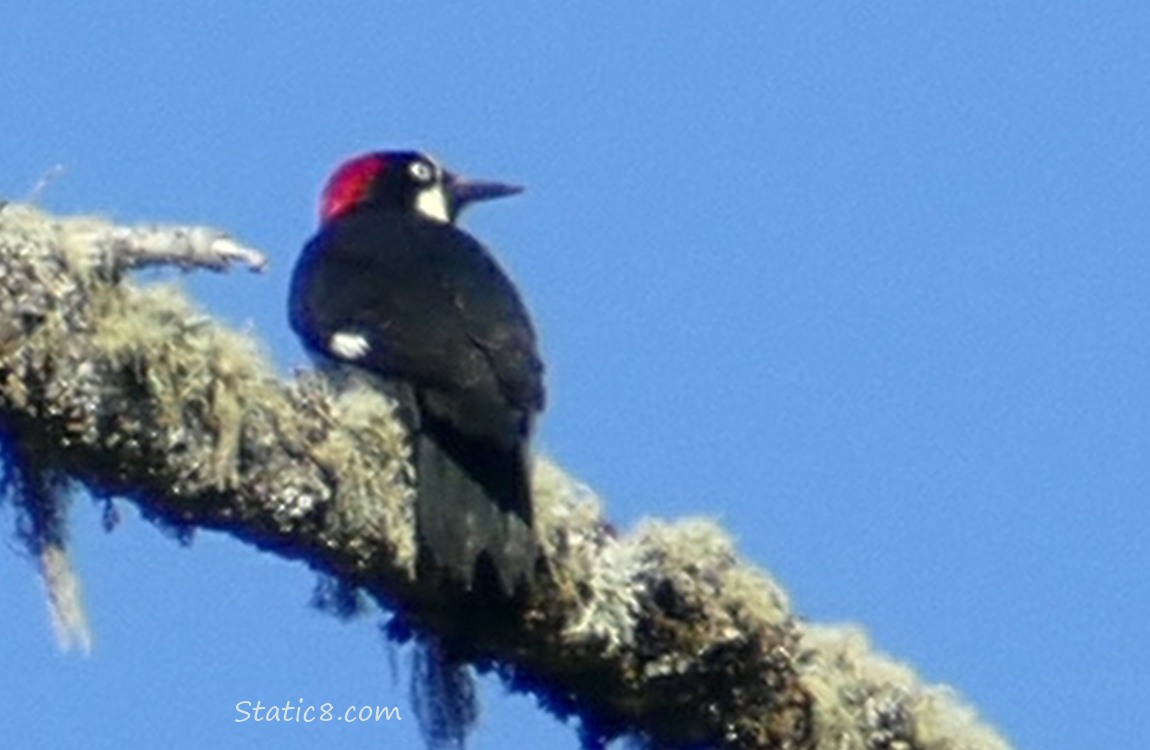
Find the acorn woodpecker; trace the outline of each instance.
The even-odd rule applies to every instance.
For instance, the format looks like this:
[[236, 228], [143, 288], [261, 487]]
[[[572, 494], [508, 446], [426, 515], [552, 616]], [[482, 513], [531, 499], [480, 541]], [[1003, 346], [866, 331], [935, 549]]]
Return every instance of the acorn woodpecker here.
[[508, 597], [532, 578], [537, 558], [527, 452], [534, 419], [544, 406], [543, 369], [531, 320], [514, 285], [480, 242], [454, 225], [459, 214], [469, 203], [520, 193], [521, 187], [463, 179], [421, 152], [372, 152], [349, 160], [337, 169], [322, 192], [319, 229], [302, 251], [291, 280], [289, 307], [290, 324], [318, 362], [364, 372], [396, 398], [412, 435], [416, 476], [416, 519], [420, 569], [444, 574], [471, 591], [496, 585]]

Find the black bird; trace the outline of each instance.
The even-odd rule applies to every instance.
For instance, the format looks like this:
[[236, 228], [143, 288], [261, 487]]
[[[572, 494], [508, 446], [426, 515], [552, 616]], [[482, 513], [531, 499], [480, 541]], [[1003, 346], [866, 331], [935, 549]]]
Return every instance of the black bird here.
[[368, 372], [399, 401], [413, 436], [417, 487], [416, 516], [421, 572], [430, 568], [471, 589], [491, 580], [508, 597], [532, 578], [537, 558], [527, 452], [534, 419], [544, 406], [543, 367], [530, 317], [514, 285], [482, 244], [454, 224], [461, 210], [473, 202], [519, 193], [521, 188], [497, 183], [464, 180], [419, 151], [368, 153], [345, 162], [329, 180], [322, 194], [319, 229], [302, 251], [291, 281], [289, 314], [292, 327], [315, 358]]

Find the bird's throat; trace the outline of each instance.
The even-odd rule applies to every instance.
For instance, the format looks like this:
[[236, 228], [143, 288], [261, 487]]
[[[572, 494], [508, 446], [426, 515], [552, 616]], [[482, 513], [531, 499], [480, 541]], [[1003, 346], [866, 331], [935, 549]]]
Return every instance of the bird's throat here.
[[442, 184], [433, 184], [419, 192], [416, 197], [415, 208], [419, 213], [427, 218], [440, 223], [451, 223], [447, 192]]

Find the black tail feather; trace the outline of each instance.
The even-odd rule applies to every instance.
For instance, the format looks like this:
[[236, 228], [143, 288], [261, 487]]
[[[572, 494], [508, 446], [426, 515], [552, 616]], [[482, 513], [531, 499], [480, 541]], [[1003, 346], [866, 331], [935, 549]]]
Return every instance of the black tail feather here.
[[416, 522], [421, 551], [433, 567], [457, 579], [469, 590], [482, 586], [485, 570], [493, 573], [500, 592], [510, 598], [521, 585], [531, 583], [538, 551], [532, 529], [532, 509], [526, 451], [525, 446], [507, 448], [469, 439], [445, 424], [423, 415], [416, 444], [417, 491]]

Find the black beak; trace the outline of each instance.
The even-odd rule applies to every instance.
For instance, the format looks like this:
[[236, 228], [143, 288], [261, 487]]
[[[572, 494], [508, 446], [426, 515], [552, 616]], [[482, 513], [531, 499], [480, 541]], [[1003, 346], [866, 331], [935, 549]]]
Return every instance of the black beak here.
[[457, 210], [464, 208], [471, 203], [513, 195], [523, 192], [524, 188], [520, 186], [488, 181], [472, 180], [454, 175], [449, 175], [447, 182], [447, 186]]

